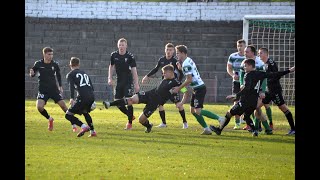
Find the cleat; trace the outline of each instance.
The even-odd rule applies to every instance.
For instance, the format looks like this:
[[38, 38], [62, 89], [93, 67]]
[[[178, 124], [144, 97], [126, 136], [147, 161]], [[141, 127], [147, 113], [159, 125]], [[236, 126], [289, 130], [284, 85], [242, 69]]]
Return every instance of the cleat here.
[[153, 126], [152, 122], [151, 124], [150, 122], [150, 126], [146, 128], [145, 133], [150, 133]]
[[240, 130], [241, 128], [240, 127], [240, 123], [238, 124], [236, 123], [233, 129], [236, 130]]
[[251, 129], [249, 125], [246, 125], [243, 129], [243, 130], [247, 130], [250, 131]]
[[103, 104], [106, 109], [108, 109], [110, 106], [110, 102], [104, 101], [103, 100]]
[[132, 123], [129, 123], [129, 122], [125, 125], [127, 126], [123, 129], [126, 130], [131, 130], [132, 128]]
[[167, 125], [163, 123], [160, 124], [156, 127], [160, 128], [164, 128], [168, 126]]
[[209, 129], [204, 129], [204, 131], [200, 134], [203, 135], [212, 135], [212, 131]]
[[87, 137], [97, 137], [97, 135], [95, 131], [89, 133], [91, 134]]
[[53, 123], [54, 119], [51, 117], [49, 117], [48, 122], [48, 130], [51, 131], [53, 130]]
[[182, 129], [188, 129], [188, 123], [187, 122], [183, 122], [183, 126]]
[[271, 129], [269, 130], [265, 130], [265, 134], [270, 135], [274, 134], [273, 133], [273, 130]]
[[216, 127], [212, 125], [210, 125], [209, 128], [218, 135], [221, 135], [221, 129]]
[[253, 138], [254, 137], [257, 137], [259, 133], [257, 130], [254, 130], [252, 133]]
[[78, 131], [77, 127], [73, 127], [72, 130], [73, 132], [77, 132]]
[[285, 135], [295, 135], [295, 130], [292, 130], [292, 129]]
[[219, 117], [219, 119], [218, 119], [220, 127], [223, 127], [224, 123], [225, 123], [226, 119], [225, 117]]
[[273, 131], [273, 124], [269, 124], [270, 127]]
[[260, 133], [261, 131], [262, 133], [262, 128], [261, 127], [258, 129]]
[[81, 130], [77, 135], [77, 137], [80, 137], [84, 135], [86, 131], [87, 133], [90, 129], [89, 125], [88, 127], [87, 125], [86, 127], [81, 129]]

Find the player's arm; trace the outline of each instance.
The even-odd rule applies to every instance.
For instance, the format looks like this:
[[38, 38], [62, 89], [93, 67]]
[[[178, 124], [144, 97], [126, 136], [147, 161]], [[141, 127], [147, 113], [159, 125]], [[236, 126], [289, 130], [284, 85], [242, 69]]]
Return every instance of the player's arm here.
[[187, 74], [186, 77], [185, 81], [179, 86], [173, 88], [173, 93], [177, 93], [183, 88], [189, 85], [192, 81], [192, 74]]
[[67, 83], [69, 84], [70, 96], [70, 102], [69, 100], [70, 105], [73, 105], [74, 101], [75, 91], [74, 82], [70, 74], [71, 73], [68, 73], [66, 79], [67, 77]]
[[61, 75], [60, 70], [58, 63], [57, 62], [55, 69], [56, 71], [56, 75], [59, 87], [59, 91], [62, 93], [63, 92], [62, 83]]
[[113, 65], [111, 64], [109, 65], [108, 76], [108, 84], [111, 85], [112, 85], [112, 77], [114, 69], [114, 65], [115, 67], [114, 63]]
[[227, 63], [227, 67], [226, 70], [227, 68], [227, 72], [232, 78], [234, 75], [232, 65], [232, 64]]
[[140, 88], [139, 85], [138, 81], [139, 82], [137, 71], [137, 68], [135, 67], [131, 67], [131, 72], [133, 76], [133, 80], [135, 91], [135, 92], [139, 92]]
[[158, 71], [160, 67], [160, 60], [159, 58], [157, 65], [151, 70], [150, 71], [148, 74], [143, 77], [142, 82], [143, 83], [145, 83], [148, 79], [148, 78], [158, 72]]
[[280, 78], [285, 75], [289, 73], [291, 73], [295, 71], [295, 67], [291, 67], [290, 69], [284, 71], [272, 72], [263, 72], [263, 78]]
[[36, 73], [38, 70], [38, 64], [39, 63], [35, 62], [33, 67], [30, 69], [29, 74], [30, 77], [34, 77]]

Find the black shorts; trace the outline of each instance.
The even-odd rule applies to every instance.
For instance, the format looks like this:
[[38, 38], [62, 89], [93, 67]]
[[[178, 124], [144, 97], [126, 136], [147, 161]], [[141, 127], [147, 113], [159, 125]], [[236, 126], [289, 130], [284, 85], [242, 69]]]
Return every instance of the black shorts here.
[[83, 99], [82, 97], [78, 96], [75, 100], [75, 101], [74, 105], [69, 108], [68, 111], [72, 113], [81, 115], [85, 113], [89, 113], [91, 111], [91, 107], [94, 101], [94, 98], [89, 98]]
[[232, 86], [232, 93], [235, 94], [239, 92], [240, 90], [240, 82], [238, 81], [233, 81]]
[[[171, 102], [176, 104], [176, 103], [180, 102], [181, 98], [180, 100], [180, 93], [176, 93], [178, 94], [173, 94], [170, 96], [170, 100]], [[163, 105], [167, 102], [163, 102], [161, 103], [159, 104], [163, 106]]]
[[63, 98], [61, 94], [60, 95], [59, 91], [57, 92], [48, 92], [42, 93], [44, 92], [38, 92], [37, 99], [41, 99], [45, 101], [46, 102], [47, 102], [49, 98], [53, 99], [55, 103], [60, 102], [58, 101], [63, 100]]
[[159, 106], [160, 103], [159, 102], [155, 96], [151, 93], [149, 92], [139, 91], [141, 92], [137, 93], [139, 98], [139, 104], [146, 104], [146, 105], [143, 110], [143, 113], [147, 118], [150, 117]]
[[282, 106], [281, 105], [285, 104], [285, 102], [281, 92], [275, 93], [265, 92], [265, 97], [266, 98], [262, 99], [263, 104], [268, 104], [272, 101], [271, 100], [278, 106]]
[[193, 92], [191, 97], [190, 106], [196, 108], [203, 108], [204, 99], [206, 94], [206, 86], [205, 85], [198, 88], [193, 89]]
[[115, 99], [122, 99], [124, 97], [132, 97], [130, 96], [134, 95], [134, 85], [131, 83], [129, 83], [125, 85], [117, 85], [115, 89]]
[[230, 114], [233, 115], [237, 115], [241, 116], [243, 114], [249, 116], [253, 113], [257, 106], [257, 102], [253, 103], [243, 103], [239, 101], [235, 104], [234, 104], [230, 110]]

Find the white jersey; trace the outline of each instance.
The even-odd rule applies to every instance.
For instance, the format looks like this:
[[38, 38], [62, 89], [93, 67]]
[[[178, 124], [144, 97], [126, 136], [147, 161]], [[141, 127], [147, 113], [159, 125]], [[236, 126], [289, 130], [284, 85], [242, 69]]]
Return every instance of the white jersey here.
[[[264, 71], [265, 73], [265, 67], [264, 62], [259, 58], [261, 57], [255, 56], [255, 67], [257, 71]], [[244, 68], [244, 61], [242, 61], [240, 70], [243, 71], [244, 71], [243, 66]]]
[[201, 78], [196, 66], [196, 65], [192, 59], [188, 57], [184, 60], [184, 61], [182, 65], [182, 70], [184, 75], [192, 75], [192, 81], [190, 85], [193, 89], [194, 88], [204, 85], [204, 83]]

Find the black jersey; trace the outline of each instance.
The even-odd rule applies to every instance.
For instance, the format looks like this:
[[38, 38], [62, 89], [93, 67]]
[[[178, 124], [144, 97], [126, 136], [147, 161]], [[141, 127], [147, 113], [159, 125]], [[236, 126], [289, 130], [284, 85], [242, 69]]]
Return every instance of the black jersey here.
[[91, 99], [94, 98], [94, 92], [93, 94], [94, 89], [91, 80], [87, 74], [83, 71], [79, 69], [75, 69], [71, 71], [66, 75], [70, 90], [70, 95], [74, 100], [74, 91], [75, 89], [78, 93], [78, 96], [80, 96], [83, 98], [87, 98]]
[[[175, 78], [176, 78], [180, 81], [182, 80], [183, 74], [181, 70], [179, 70], [176, 64], [177, 63], [177, 59], [173, 56], [169, 59], [166, 59], [166, 56], [163, 56], [158, 60], [157, 65], [146, 75], [149, 77], [153, 75], [158, 72], [158, 70], [165, 66], [166, 65], [170, 64], [173, 65], [174, 69]], [[163, 79], [163, 76], [162, 77]]]
[[132, 76], [131, 72], [131, 68], [136, 67], [136, 62], [134, 56], [130, 52], [126, 51], [127, 52], [123, 55], [120, 55], [118, 50], [111, 53], [111, 65], [115, 65], [116, 73], [117, 77], [117, 81], [126, 81], [128, 78], [128, 76]]
[[175, 78], [173, 79], [163, 79], [159, 85], [155, 88], [149, 91], [154, 95], [155, 99], [156, 102], [157, 100], [160, 104], [163, 103], [164, 103], [169, 100], [171, 96], [173, 96], [170, 91], [173, 87], [180, 86], [181, 84], [182, 83]]
[[[279, 77], [277, 78], [269, 78], [267, 79], [267, 83], [268, 91], [272, 93], [273, 92], [281, 92], [282, 90], [282, 89], [279, 79], [281, 78]], [[278, 67], [276, 63], [276, 62], [271, 59], [268, 59], [265, 65], [266, 72], [278, 72]]]
[[236, 95], [236, 99], [239, 99], [240, 97], [240, 102], [245, 102], [256, 103], [257, 100], [259, 95], [259, 92], [262, 80], [265, 78], [279, 78], [284, 75], [289, 73], [290, 72], [288, 69], [287, 71], [271, 72], [252, 71], [244, 74], [244, 88], [237, 93]]
[[38, 77], [38, 87], [40, 92], [57, 92], [59, 91], [57, 86], [56, 79], [57, 77], [57, 80], [60, 87], [62, 85], [61, 81], [61, 77], [60, 70], [58, 62], [57, 62], [53, 60], [49, 63], [45, 63], [44, 60], [45, 59], [42, 59], [35, 62], [33, 67], [32, 68], [36, 76], [37, 73]]

